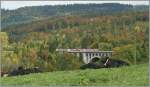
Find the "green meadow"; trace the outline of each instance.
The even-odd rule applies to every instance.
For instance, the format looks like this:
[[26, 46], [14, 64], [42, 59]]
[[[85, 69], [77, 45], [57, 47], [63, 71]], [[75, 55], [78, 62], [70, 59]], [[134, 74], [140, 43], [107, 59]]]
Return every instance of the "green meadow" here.
[[17, 86], [21, 85], [21, 86], [25, 85], [40, 86], [117, 86], [148, 86], [148, 64], [143, 64], [139, 65], [134, 65], [126, 67], [116, 68], [94, 69], [80, 70], [66, 71], [62, 71], [48, 72], [44, 73], [32, 74], [21, 76], [5, 77], [1, 78], [1, 84], [4, 86]]

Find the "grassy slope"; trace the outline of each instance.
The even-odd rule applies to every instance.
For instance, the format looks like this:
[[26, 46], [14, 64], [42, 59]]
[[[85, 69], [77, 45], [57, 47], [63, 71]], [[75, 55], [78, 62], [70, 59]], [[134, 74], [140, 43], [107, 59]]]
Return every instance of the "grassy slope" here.
[[125, 86], [131, 85], [134, 86], [143, 86], [148, 85], [148, 64], [145, 64], [141, 65], [135, 65], [128, 67], [117, 68], [109, 69], [95, 69], [97, 70], [91, 69], [83, 70], [65, 71], [49, 72], [43, 73], [33, 74], [21, 76], [11, 77], [5, 77], [1, 78], [1, 81], [2, 85], [40, 85], [44, 86], [51, 85], [88, 85], [92, 85], [111, 86], [109, 85], [118, 86], [122, 85]]

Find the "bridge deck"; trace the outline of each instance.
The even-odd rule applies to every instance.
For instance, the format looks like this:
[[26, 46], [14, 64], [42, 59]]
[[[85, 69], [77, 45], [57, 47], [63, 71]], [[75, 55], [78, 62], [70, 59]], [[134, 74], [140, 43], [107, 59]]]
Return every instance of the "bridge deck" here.
[[73, 53], [90, 53], [88, 52], [93, 53], [112, 53], [114, 51], [100, 51], [97, 49], [56, 49], [56, 51], [66, 52]]
[[114, 51], [67, 51], [70, 53], [112, 53]]

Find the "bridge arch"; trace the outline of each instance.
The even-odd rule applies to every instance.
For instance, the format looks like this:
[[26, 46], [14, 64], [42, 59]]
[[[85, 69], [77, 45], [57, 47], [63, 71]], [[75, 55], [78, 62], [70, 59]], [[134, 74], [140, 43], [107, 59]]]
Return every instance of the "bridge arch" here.
[[91, 58], [90, 62], [95, 62], [100, 60], [102, 58], [98, 57], [94, 57], [92, 58]]
[[106, 52], [102, 51], [104, 52], [88, 52], [82, 53], [83, 55], [83, 59], [84, 63], [88, 63], [91, 62], [93, 58], [97, 58], [96, 57], [100, 59], [106, 57], [111, 57], [112, 56], [112, 52], [108, 52], [104, 51]]

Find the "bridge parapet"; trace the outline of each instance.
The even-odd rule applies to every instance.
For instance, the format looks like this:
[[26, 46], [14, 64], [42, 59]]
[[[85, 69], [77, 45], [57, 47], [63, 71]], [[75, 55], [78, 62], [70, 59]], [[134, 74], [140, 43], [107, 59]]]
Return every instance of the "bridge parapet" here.
[[96, 49], [56, 49], [56, 51], [67, 52], [96, 52], [100, 50]]

